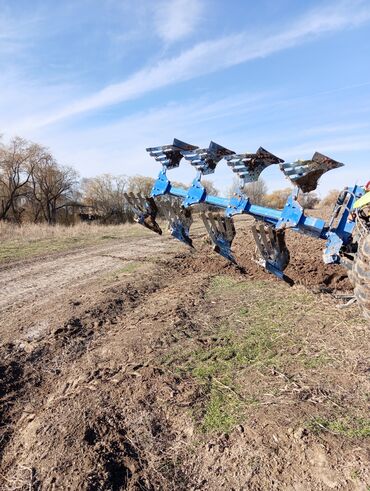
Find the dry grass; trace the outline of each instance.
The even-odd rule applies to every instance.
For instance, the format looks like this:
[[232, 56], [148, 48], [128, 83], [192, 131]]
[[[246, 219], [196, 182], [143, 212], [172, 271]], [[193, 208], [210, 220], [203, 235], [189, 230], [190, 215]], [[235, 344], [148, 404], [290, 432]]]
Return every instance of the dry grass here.
[[81, 223], [74, 226], [70, 226], [60, 225], [50, 226], [46, 224], [26, 224], [19, 226], [10, 223], [0, 222], [0, 242], [15, 241], [19, 241], [19, 243], [25, 243], [36, 240], [66, 238], [73, 238], [83, 236], [100, 235], [104, 234], [121, 235], [123, 231], [130, 231], [133, 227], [137, 228], [136, 224], [118, 225], [105, 225]]
[[135, 224], [115, 225], [104, 225], [81, 223], [74, 226], [67, 226], [61, 225], [49, 226], [45, 224], [26, 224], [21, 226], [0, 222], [0, 263], [42, 255], [102, 243], [100, 241], [119, 240], [146, 235], [150, 233], [143, 228]]

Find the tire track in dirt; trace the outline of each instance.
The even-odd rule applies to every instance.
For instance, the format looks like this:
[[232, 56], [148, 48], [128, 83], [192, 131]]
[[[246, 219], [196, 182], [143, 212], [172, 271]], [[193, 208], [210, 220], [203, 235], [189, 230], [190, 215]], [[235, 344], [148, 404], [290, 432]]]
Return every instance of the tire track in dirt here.
[[114, 242], [42, 258], [36, 258], [32, 261], [22, 261], [0, 268], [0, 284], [2, 284], [2, 294], [0, 298], [0, 338], [3, 343], [20, 337], [39, 336], [64, 318], [78, 310], [76, 306], [92, 299], [96, 301], [101, 295], [102, 289], [113, 282], [114, 273], [121, 270], [127, 265], [142, 270], [154, 268], [155, 261], [172, 254], [179, 246], [167, 237], [152, 236], [118, 243]]
[[[127, 373], [140, 373], [136, 371], [147, 365], [152, 353], [175, 342], [182, 334], [188, 337], [195, 326], [189, 321], [186, 329], [183, 322], [188, 312], [201, 302], [209, 279], [206, 274], [200, 274], [190, 283], [186, 274], [174, 275], [172, 263], [162, 262], [155, 277], [149, 275], [144, 278], [134, 277], [119, 289], [112, 290], [103, 303], [85, 311], [81, 317], [68, 320], [59, 328], [50, 333], [40, 342], [32, 342], [25, 351], [15, 344], [3, 347], [3, 360], [8, 360], [0, 369], [6, 374], [2, 397], [6, 392], [7, 396], [2, 402], [1, 416], [5, 426], [0, 436], [3, 446], [3, 464], [0, 470], [8, 483], [25, 482], [47, 489], [53, 484], [58, 488], [66, 486], [75, 489], [95, 489], [94, 484], [99, 483], [99, 489], [110, 489], [115, 480], [123, 486], [123, 481], [118, 475], [132, 476], [133, 482], [141, 483], [140, 489], [153, 489], [145, 476], [144, 469], [146, 465], [128, 439], [113, 437], [120, 450], [116, 456], [111, 448], [108, 458], [106, 448], [102, 455], [99, 449], [91, 445], [92, 460], [81, 458], [81, 446], [88, 441], [94, 441], [102, 425], [117, 433], [117, 428], [107, 423], [104, 408], [104, 389], [94, 404], [90, 397], [89, 388], [109, 375], [127, 377]], [[50, 426], [61, 428], [80, 420], [75, 413], [81, 402], [80, 398], [85, 399], [87, 407], [100, 415], [82, 426], [72, 429], [76, 446], [71, 443], [70, 437], [59, 439], [50, 447]], [[75, 472], [71, 474], [70, 463], [71, 457], [76, 464], [76, 482], [68, 481]], [[51, 462], [45, 461], [45, 448], [49, 448]], [[179, 320], [183, 330], [176, 329], [176, 337], [171, 332], [178, 324]], [[115, 421], [119, 425], [120, 416], [115, 414]], [[90, 482], [91, 488], [84, 488], [85, 482]], [[67, 469], [69, 478], [63, 482]], [[67, 401], [74, 401], [70, 407]]]
[[114, 269], [117, 265], [117, 260], [134, 261], [140, 254], [150, 259], [167, 252], [169, 244], [165, 241], [142, 238], [139, 243], [129, 243], [112, 244], [75, 251], [65, 256], [46, 258], [24, 266], [15, 264], [13, 268], [0, 271], [0, 282], [3, 286], [0, 301], [0, 312], [10, 306], [15, 304], [22, 305], [33, 301], [37, 297], [42, 301], [46, 294], [51, 295], [56, 291], [60, 292], [71, 284], [83, 284], [90, 281], [92, 277]]

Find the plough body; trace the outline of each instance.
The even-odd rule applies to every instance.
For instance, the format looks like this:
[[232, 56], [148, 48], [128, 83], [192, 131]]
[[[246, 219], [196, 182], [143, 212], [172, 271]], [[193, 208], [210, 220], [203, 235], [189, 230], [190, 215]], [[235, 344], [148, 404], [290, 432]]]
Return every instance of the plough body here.
[[[233, 219], [235, 215], [246, 214], [252, 216], [256, 221], [252, 229], [258, 255], [258, 262], [268, 271], [283, 279], [287, 279], [284, 272], [289, 263], [290, 255], [285, 243], [285, 231], [290, 230], [325, 241], [322, 260], [327, 264], [344, 264], [350, 269], [355, 258], [358, 245], [354, 207], [355, 202], [365, 194], [364, 187], [356, 185], [344, 189], [338, 197], [332, 216], [328, 222], [321, 218], [306, 216], [298, 200], [300, 193], [307, 193], [316, 190], [320, 177], [326, 172], [344, 165], [318, 152], [314, 153], [312, 159], [303, 161], [287, 162], [261, 147], [254, 153], [238, 154], [212, 141], [207, 148], [202, 148], [174, 139], [172, 145], [148, 148], [147, 150], [162, 167], [152, 189], [151, 194], [143, 203], [143, 196], [126, 196], [138, 222], [158, 233], [162, 232], [155, 219], [158, 210], [154, 200], [162, 196], [171, 196], [179, 199], [182, 203], [178, 210], [171, 210], [171, 204], [166, 201], [164, 215], [168, 220], [171, 235], [190, 246], [194, 245], [190, 237], [191, 215], [190, 209], [197, 205], [205, 205], [213, 210], [223, 210], [223, 216], [203, 213], [201, 216], [215, 251], [233, 263], [237, 262], [231, 248], [235, 233]], [[293, 185], [293, 190], [282, 210], [262, 206], [252, 203], [245, 188], [245, 184], [257, 181], [264, 170], [271, 165], [277, 165]], [[227, 164], [240, 178], [240, 191], [230, 198], [215, 196], [208, 193], [202, 182], [202, 176], [214, 173], [218, 164], [224, 158]], [[179, 166], [182, 160], [196, 168], [196, 176], [190, 187], [186, 189], [174, 186], [168, 178], [167, 172]]]

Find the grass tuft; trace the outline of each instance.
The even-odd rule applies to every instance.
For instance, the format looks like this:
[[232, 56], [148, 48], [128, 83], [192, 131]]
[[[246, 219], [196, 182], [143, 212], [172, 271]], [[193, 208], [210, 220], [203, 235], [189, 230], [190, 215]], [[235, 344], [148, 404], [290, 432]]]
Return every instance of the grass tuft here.
[[238, 423], [240, 419], [241, 401], [236, 395], [227, 391], [227, 389], [222, 390], [220, 387], [212, 387], [206, 407], [201, 428], [204, 433], [210, 433], [214, 432], [223, 433], [227, 433]]
[[364, 418], [344, 417], [342, 418], [333, 419], [317, 418], [313, 419], [307, 423], [307, 427], [315, 434], [325, 431], [350, 438], [363, 438], [370, 437], [370, 419]]

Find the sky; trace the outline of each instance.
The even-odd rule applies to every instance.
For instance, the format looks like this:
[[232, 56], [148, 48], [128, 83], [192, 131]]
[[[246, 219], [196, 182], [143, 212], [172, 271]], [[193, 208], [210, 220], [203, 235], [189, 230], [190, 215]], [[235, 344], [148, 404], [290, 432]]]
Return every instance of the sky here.
[[[144, 148], [172, 143], [174, 137], [205, 148], [212, 140], [238, 153], [257, 151], [259, 145], [287, 161], [310, 158], [316, 150], [346, 164], [343, 168], [329, 172], [320, 180], [319, 193], [323, 196], [331, 189], [370, 181], [370, 0], [304, 0], [58, 0], [0, 0], [0, 132], [5, 142], [17, 135], [48, 146], [61, 164], [74, 166], [84, 178], [104, 173], [157, 176], [159, 165], [146, 152]], [[223, 193], [231, 184], [234, 176], [223, 160], [210, 178]], [[276, 166], [267, 168], [262, 175], [270, 190], [287, 187], [288, 183]], [[173, 180], [191, 182], [195, 170], [185, 162], [168, 175]]]

